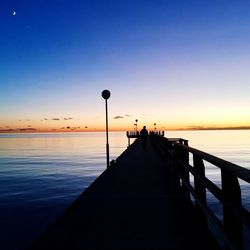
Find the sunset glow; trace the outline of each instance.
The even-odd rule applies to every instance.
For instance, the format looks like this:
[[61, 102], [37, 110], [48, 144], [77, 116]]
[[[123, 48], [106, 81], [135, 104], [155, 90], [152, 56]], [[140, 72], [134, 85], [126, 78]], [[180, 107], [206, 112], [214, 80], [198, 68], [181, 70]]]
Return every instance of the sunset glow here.
[[138, 119], [138, 129], [145, 125], [150, 129], [154, 129], [154, 122], [159, 130], [192, 129], [250, 129], [250, 59], [250, 21], [249, 16], [250, 2], [246, 1], [172, 1], [63, 1], [41, 1], [15, 0], [1, 2], [0, 11], [0, 82], [1, 86], [0, 99], [0, 132], [66, 132], [103, 131], [105, 127], [104, 101], [101, 96], [102, 89], [108, 89], [112, 92], [109, 101], [109, 121], [111, 131], [134, 130], [135, 119]]

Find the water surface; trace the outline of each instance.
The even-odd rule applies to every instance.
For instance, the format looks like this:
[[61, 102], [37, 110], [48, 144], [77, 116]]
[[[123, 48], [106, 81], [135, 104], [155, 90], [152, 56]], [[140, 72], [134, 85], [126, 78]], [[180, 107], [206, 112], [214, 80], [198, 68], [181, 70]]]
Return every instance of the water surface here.
[[[105, 168], [105, 133], [49, 133], [47, 134], [0, 134], [0, 222], [0, 235], [1, 249], [24, 249], [30, 242], [33, 239], [63, 212], [66, 207], [73, 202]], [[250, 131], [245, 130], [243, 131], [176, 131], [166, 132], [166, 136], [171, 137], [181, 137], [189, 140], [189, 145], [197, 148], [225, 159], [234, 163], [250, 169]], [[126, 133], [122, 132], [110, 133], [110, 158], [115, 159], [126, 149], [127, 145]], [[216, 181], [219, 181], [219, 171], [208, 165], [207, 170], [209, 177]], [[247, 207], [249, 204], [249, 189], [243, 188], [244, 203]], [[216, 203], [210, 202], [216, 208]]]

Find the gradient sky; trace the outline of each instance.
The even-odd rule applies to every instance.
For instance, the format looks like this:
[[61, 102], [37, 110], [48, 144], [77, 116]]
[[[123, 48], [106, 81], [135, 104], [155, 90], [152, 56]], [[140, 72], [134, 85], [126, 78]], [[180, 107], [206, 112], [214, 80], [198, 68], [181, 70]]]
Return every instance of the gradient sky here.
[[139, 119], [138, 126], [146, 125], [150, 128], [156, 122], [159, 129], [241, 126], [250, 126], [250, 1], [228, 1], [148, 0], [114, 1], [76, 0], [1, 0], [0, 5], [0, 131], [12, 129], [24, 131], [57, 129], [58, 131], [85, 130], [104, 130], [104, 102], [101, 96], [102, 89], [108, 89], [112, 92], [109, 102], [110, 125], [112, 130], [133, 129], [134, 120]]

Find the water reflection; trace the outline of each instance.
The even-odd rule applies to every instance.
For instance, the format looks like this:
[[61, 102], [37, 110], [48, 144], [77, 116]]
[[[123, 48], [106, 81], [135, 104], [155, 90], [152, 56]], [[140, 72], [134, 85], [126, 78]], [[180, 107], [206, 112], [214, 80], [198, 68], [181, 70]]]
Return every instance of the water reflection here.
[[[0, 134], [0, 141], [0, 219], [1, 223], [0, 228], [1, 233], [0, 238], [1, 244], [4, 249], [22, 249], [47, 226], [60, 215], [67, 206], [86, 189], [89, 185], [105, 168], [105, 135], [102, 133], [80, 133], [54, 134]], [[112, 158], [117, 158], [126, 147], [127, 143], [124, 133], [111, 133], [110, 144], [112, 145], [110, 152]], [[15, 241], [11, 240], [14, 234]], [[22, 225], [26, 225], [24, 229]]]
[[[0, 241], [6, 245], [5, 249], [22, 249], [44, 228], [54, 220], [105, 168], [105, 146], [106, 142], [104, 133], [67, 133], [57, 134], [50, 133], [46, 134], [0, 134], [0, 219], [1, 223], [0, 228]], [[172, 131], [165, 134], [169, 137], [181, 137], [189, 140], [189, 145], [233, 162], [244, 167], [250, 168], [250, 131]], [[115, 159], [127, 148], [127, 139], [124, 132], [117, 132], [115, 133], [110, 133], [110, 159]], [[218, 169], [215, 170], [209, 163], [205, 163], [206, 169], [206, 174], [214, 181], [219, 182], [220, 178], [218, 174]], [[249, 184], [241, 182], [243, 199], [245, 206], [249, 206]], [[14, 235], [18, 236], [14, 242], [10, 236]], [[210, 202], [213, 207], [212, 198]], [[25, 223], [25, 229], [22, 228]]]

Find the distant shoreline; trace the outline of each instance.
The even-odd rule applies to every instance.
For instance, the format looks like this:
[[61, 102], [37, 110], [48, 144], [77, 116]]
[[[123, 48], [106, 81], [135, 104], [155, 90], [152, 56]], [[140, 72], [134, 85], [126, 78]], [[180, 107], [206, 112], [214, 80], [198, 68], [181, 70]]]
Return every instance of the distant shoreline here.
[[199, 130], [197, 131], [208, 130], [250, 130], [250, 126], [238, 126], [234, 127], [206, 127], [202, 128], [201, 126], [201, 128], [197, 127], [196, 129], [196, 127], [190, 128], [186, 128], [180, 129], [182, 128], [172, 130], [174, 131], [178, 131], [182, 130], [189, 131], [194, 131]]
[[[21, 131], [17, 129], [8, 129], [4, 130], [0, 130], [0, 134], [27, 134], [46, 133], [93, 133], [91, 132], [95, 133], [99, 132], [101, 133], [106, 131], [104, 130], [97, 130], [79, 131], [73, 130], [69, 131], [51, 130], [52, 131], [33, 130], [29, 130]], [[166, 129], [160, 129], [157, 131], [207, 131], [214, 130], [212, 131], [219, 130], [250, 130], [250, 126], [239, 126], [235, 127], [192, 127], [188, 128]], [[112, 130], [111, 128], [110, 132], [125, 132], [129, 130]]]

